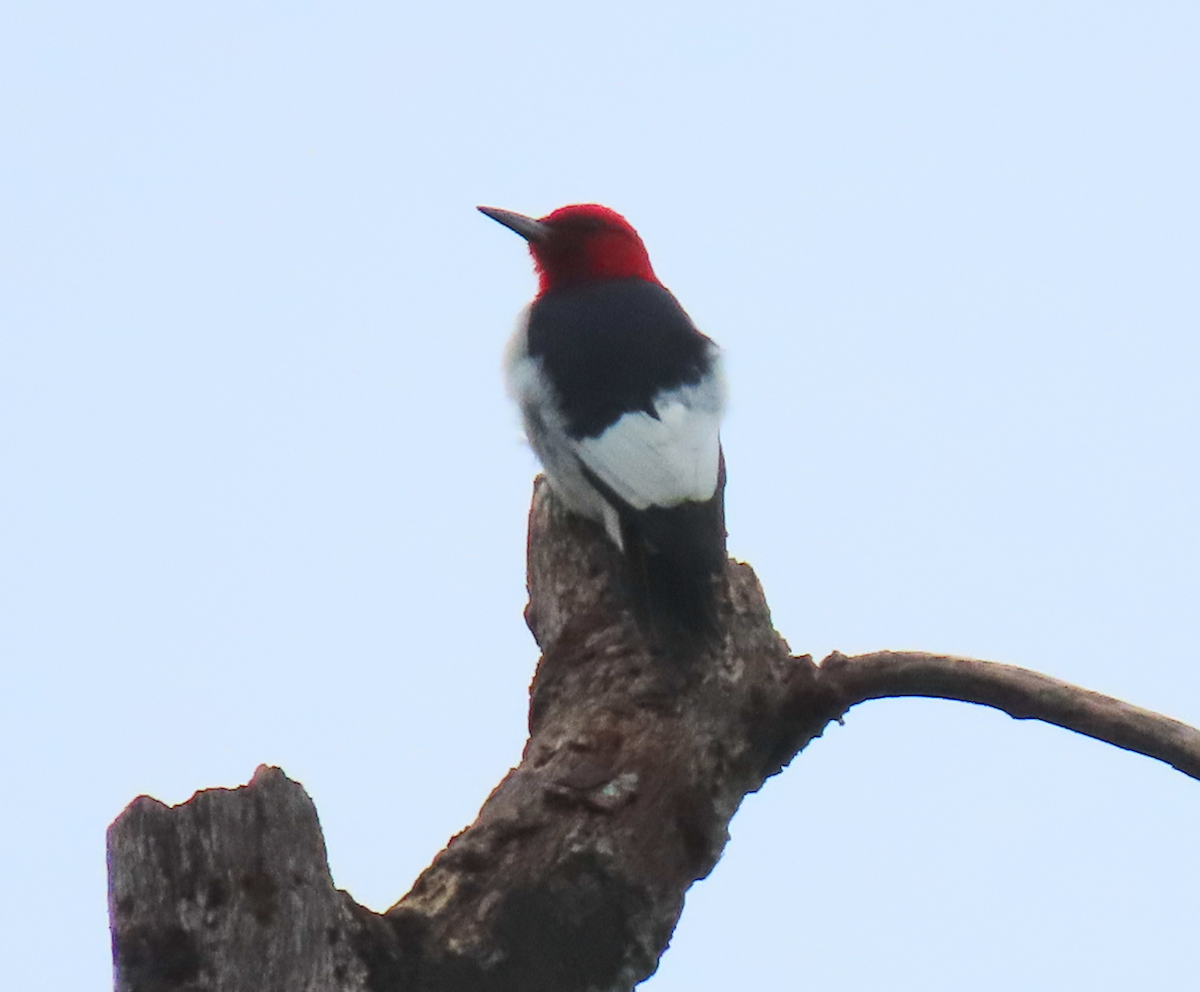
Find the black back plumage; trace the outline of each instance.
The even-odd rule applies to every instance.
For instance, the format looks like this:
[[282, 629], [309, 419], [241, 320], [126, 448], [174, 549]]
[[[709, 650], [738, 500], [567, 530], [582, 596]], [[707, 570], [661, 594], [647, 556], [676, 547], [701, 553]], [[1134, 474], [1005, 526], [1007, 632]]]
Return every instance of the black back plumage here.
[[[672, 294], [660, 285], [639, 279], [617, 279], [573, 287], [542, 295], [532, 306], [527, 330], [529, 355], [540, 359], [542, 371], [555, 391], [571, 437], [597, 437], [630, 411], [644, 411], [655, 417], [654, 400], [663, 391], [698, 383], [713, 371], [715, 349], [710, 340], [697, 329]], [[723, 498], [725, 475], [722, 455], [717, 487], [711, 500], [685, 502], [673, 507], [633, 508], [582, 465], [589, 481], [619, 513], [626, 554], [627, 581], [642, 619], [659, 635], [711, 636], [716, 631], [716, 601], [726, 562]]]
[[671, 293], [660, 285], [633, 278], [598, 282], [551, 292], [539, 297], [531, 307], [527, 332], [529, 355], [542, 359], [542, 368], [558, 396], [572, 437], [596, 437], [628, 411], [643, 410], [653, 415], [653, 398], [664, 390], [697, 382], [712, 369], [711, 341], [697, 329]]

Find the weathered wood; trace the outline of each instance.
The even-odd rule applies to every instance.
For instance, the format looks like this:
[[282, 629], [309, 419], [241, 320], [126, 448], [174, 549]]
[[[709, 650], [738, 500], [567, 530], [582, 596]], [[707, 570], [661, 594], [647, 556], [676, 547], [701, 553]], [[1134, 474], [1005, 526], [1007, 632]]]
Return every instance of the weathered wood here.
[[640, 630], [622, 595], [616, 552], [592, 524], [567, 516], [543, 484], [535, 490], [529, 532], [529, 624], [544, 652], [531, 690], [530, 735], [521, 763], [494, 789], [473, 825], [454, 838], [404, 897], [384, 915], [372, 914], [332, 888], [314, 810], [303, 790], [277, 770], [261, 769], [248, 787], [199, 793], [187, 804], [170, 809], [146, 797], [136, 800], [110, 829], [111, 905], [119, 992], [316, 990], [542, 992], [628, 989], [653, 972], [677, 921], [688, 886], [712, 870], [727, 840], [727, 825], [745, 794], [756, 789], [824, 725], [830, 702], [821, 700], [811, 659], [792, 657], [772, 627], [763, 594], [749, 566], [730, 563], [721, 642], [696, 652], [665, 651]]
[[260, 766], [250, 784], [236, 789], [214, 789], [197, 793], [189, 802], [172, 808], [144, 795], [135, 800], [108, 831], [110, 906], [117, 992], [168, 992], [172, 990], [360, 990], [370, 988], [361, 950], [364, 910], [333, 887], [315, 808], [303, 788], [277, 769]]
[[762, 592], [750, 567], [729, 563], [718, 643], [664, 647], [640, 629], [622, 594], [618, 554], [595, 526], [565, 514], [545, 485], [539, 485], [530, 514], [527, 620], [543, 652], [531, 690], [530, 735], [521, 761], [491, 793], [474, 824], [451, 840], [405, 896], [384, 914], [372, 913], [332, 886], [315, 811], [303, 789], [277, 769], [260, 768], [245, 788], [202, 792], [175, 808], [141, 796], [109, 828], [110, 904], [117, 992], [625, 992], [654, 971], [676, 923], [689, 885], [712, 870], [728, 839], [727, 826], [744, 796], [777, 772], [832, 719], [862, 700], [894, 695], [934, 695], [997, 706], [1018, 716], [1044, 719], [1167, 760], [1194, 775], [1200, 764], [1200, 733], [1177, 722], [1011, 666], [911, 653], [828, 658], [821, 667], [790, 653], [773, 629]]
[[750, 567], [730, 563], [723, 609], [723, 641], [708, 651], [684, 657], [666, 653], [643, 636], [611, 577], [620, 572], [615, 550], [589, 523], [566, 516], [543, 485], [535, 495], [530, 524], [528, 622], [544, 652], [531, 693], [530, 736], [520, 765], [494, 790], [473, 826], [452, 841], [387, 917], [425, 938], [425, 954], [438, 970], [469, 976], [461, 988], [558, 992], [629, 988], [653, 972], [675, 926], [688, 886], [711, 871], [726, 844], [728, 823], [745, 794], [756, 789], [824, 725], [828, 705], [815, 705], [815, 668], [808, 658], [794, 659], [773, 629], [763, 594]]

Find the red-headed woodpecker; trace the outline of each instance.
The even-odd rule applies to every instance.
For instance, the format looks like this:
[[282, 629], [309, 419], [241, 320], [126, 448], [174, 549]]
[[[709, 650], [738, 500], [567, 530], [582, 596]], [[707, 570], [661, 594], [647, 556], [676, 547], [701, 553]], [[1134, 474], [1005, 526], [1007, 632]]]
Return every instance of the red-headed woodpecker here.
[[641, 238], [624, 218], [606, 207], [590, 204], [563, 207], [539, 219], [486, 206], [479, 211], [527, 239], [539, 280], [538, 294], [520, 317], [506, 354], [507, 387], [521, 410], [528, 438], [556, 493], [571, 511], [598, 522], [629, 561], [629, 583], [655, 630], [661, 618], [684, 630], [707, 635], [715, 631], [715, 597], [726, 562], [723, 503], [724, 465], [718, 431], [724, 403], [724, 385], [718, 347], [699, 330], [654, 273]]

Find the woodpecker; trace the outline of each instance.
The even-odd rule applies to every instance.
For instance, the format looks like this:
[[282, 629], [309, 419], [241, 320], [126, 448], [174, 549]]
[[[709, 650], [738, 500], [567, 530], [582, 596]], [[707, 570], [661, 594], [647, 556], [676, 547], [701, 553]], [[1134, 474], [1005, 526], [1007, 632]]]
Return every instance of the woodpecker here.
[[718, 346], [698, 330], [680, 304], [656, 277], [641, 238], [620, 213], [596, 204], [567, 205], [539, 219], [496, 208], [479, 206], [482, 213], [527, 239], [539, 282], [535, 299], [521, 312], [505, 356], [506, 386], [521, 411], [525, 432], [555, 491], [569, 510], [599, 523], [627, 560], [627, 581], [642, 616], [656, 633], [712, 635], [716, 630], [715, 602], [726, 564], [723, 498], [725, 474], [719, 430], [725, 399], [725, 386]]

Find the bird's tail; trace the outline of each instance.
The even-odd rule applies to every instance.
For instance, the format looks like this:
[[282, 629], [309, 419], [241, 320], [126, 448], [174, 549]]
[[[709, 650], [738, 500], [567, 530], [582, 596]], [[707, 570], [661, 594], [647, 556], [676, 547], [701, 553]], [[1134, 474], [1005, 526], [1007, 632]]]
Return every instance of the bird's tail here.
[[711, 642], [719, 631], [719, 604], [725, 579], [726, 559], [722, 486], [711, 500], [703, 502], [689, 501], [672, 508], [651, 508], [623, 517], [623, 536], [629, 573], [628, 580], [640, 620], [659, 639]]

